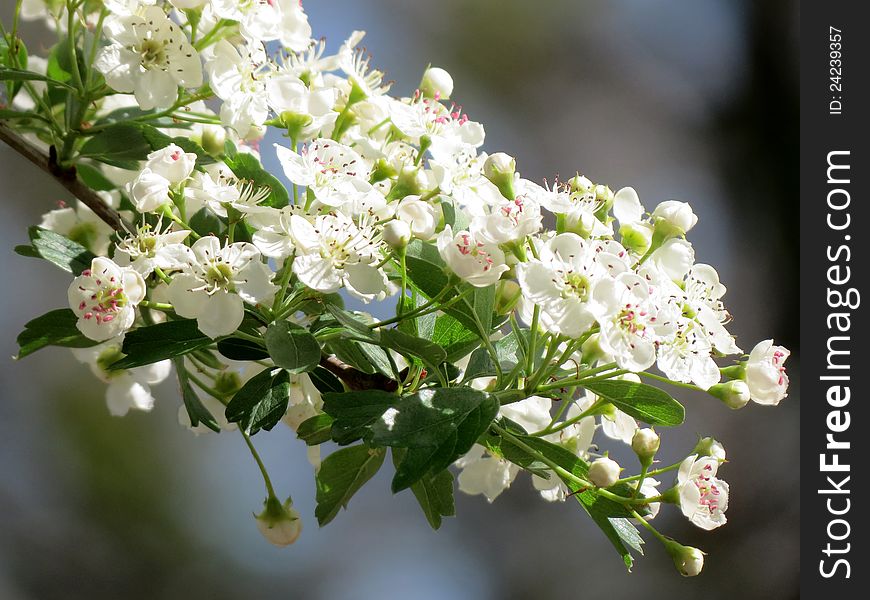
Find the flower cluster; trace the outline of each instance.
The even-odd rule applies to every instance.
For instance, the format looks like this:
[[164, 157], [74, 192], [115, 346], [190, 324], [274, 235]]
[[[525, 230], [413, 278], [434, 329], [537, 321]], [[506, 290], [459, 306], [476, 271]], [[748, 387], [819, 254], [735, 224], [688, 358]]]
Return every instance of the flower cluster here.
[[[726, 290], [713, 266], [698, 261], [686, 236], [699, 220], [688, 203], [667, 199], [648, 210], [632, 187], [614, 190], [581, 175], [543, 185], [521, 176], [513, 156], [483, 151], [485, 129], [452, 100], [455, 84], [445, 69], [428, 68], [414, 93], [397, 97], [358, 45], [364, 34], [356, 31], [331, 55], [323, 41], [313, 41], [305, 12], [297, 0], [231, 2], [227, 0], [107, 0], [102, 8], [68, 3], [80, 19], [56, 20], [62, 30], [81, 22], [100, 26], [88, 73], [78, 92], [82, 109], [62, 164], [83, 166], [98, 177], [101, 207], [118, 215], [119, 232], [102, 225], [88, 208], [52, 210], [33, 239], [33, 253], [61, 264], [40, 245], [52, 231], [71, 252], [63, 267], [77, 274], [69, 287], [70, 331], [60, 337], [109, 384], [108, 400], [113, 415], [154, 405], [148, 385], [164, 379], [174, 365], [184, 396], [180, 420], [196, 432], [240, 430], [256, 455], [250, 436], [284, 421], [306, 442], [319, 479], [360, 462], [359, 474], [318, 485], [318, 522], [328, 523], [340, 507], [325, 489], [372, 476], [390, 446], [398, 466], [393, 491], [421, 485], [440, 487], [455, 465], [460, 490], [495, 500], [524, 469], [544, 499], [556, 502], [575, 495], [585, 504], [601, 496], [620, 509], [611, 516], [649, 529], [662, 504], [677, 504], [689, 521], [706, 530], [725, 524], [729, 487], [717, 475], [725, 450], [705, 439], [682, 461], [658, 468], [659, 428], [681, 424], [684, 408], [664, 391], [641, 382], [650, 378], [705, 392], [736, 409], [749, 402], [774, 406], [787, 395], [786, 350], [767, 339], [745, 357], [726, 327], [731, 318], [722, 301]], [[284, 546], [296, 540], [303, 522], [289, 500], [280, 503], [259, 457], [268, 495], [257, 525], [270, 542]], [[599, 429], [604, 438], [631, 446], [641, 466], [630, 476], [594, 442]], [[656, 533], [684, 575], [698, 574], [704, 555]], [[368, 314], [343, 309], [343, 298], [396, 305], [396, 317], [378, 323]], [[286, 184], [261, 167], [260, 151], [276, 153]], [[272, 148], [259, 147], [268, 126], [282, 132], [286, 140]], [[321, 470], [321, 443], [353, 445], [327, 457]], [[447, 514], [430, 504], [423, 508], [435, 528]], [[29, 133], [43, 142], [47, 134], [36, 119]], [[673, 485], [661, 491], [663, 475], [677, 472]], [[89, 37], [75, 29], [63, 33], [81, 41]], [[88, 269], [75, 268], [91, 252]]]

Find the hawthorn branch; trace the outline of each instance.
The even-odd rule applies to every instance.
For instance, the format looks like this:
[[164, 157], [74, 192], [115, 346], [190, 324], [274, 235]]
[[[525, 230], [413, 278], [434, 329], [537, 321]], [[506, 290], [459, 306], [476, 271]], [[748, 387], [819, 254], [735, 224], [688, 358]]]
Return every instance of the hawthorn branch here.
[[390, 392], [395, 392], [398, 388], [398, 383], [395, 381], [379, 373], [368, 374], [360, 371], [346, 364], [334, 356], [323, 355], [320, 361], [320, 365], [335, 375], [340, 379], [352, 390], [358, 391], [375, 389]]
[[55, 146], [50, 147], [47, 155], [16, 132], [0, 119], [0, 139], [15, 151], [48, 174], [71, 194], [87, 206], [102, 220], [115, 230], [121, 232], [132, 229], [124, 221], [118, 212], [106, 204], [102, 198], [78, 179], [75, 167], [63, 168], [58, 164]]

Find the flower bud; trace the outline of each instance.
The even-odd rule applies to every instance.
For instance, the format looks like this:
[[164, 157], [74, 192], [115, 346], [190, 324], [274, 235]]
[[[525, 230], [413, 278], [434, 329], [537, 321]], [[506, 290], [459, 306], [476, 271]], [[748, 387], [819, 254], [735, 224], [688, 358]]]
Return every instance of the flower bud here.
[[502, 152], [491, 154], [484, 163], [484, 176], [497, 187], [504, 197], [513, 201], [516, 197], [514, 190], [514, 177], [516, 169], [516, 163], [514, 158]]
[[646, 464], [650, 464], [660, 446], [660, 438], [656, 432], [650, 428], [644, 428], [642, 429], [637, 429], [634, 434], [631, 441], [631, 446], [633, 450], [642, 462]]
[[302, 531], [302, 521], [298, 513], [292, 506], [292, 502], [290, 498], [282, 505], [276, 497], [270, 496], [265, 500], [263, 512], [255, 516], [257, 527], [261, 534], [273, 545], [281, 547], [289, 545], [296, 541]]
[[706, 437], [699, 440], [695, 447], [690, 454], [695, 454], [701, 457], [708, 456], [722, 462], [726, 459], [726, 453], [723, 445], [712, 437]]
[[204, 125], [202, 130], [200, 143], [204, 150], [211, 155], [216, 156], [220, 155], [224, 152], [226, 137], [226, 132], [223, 126], [215, 125]]
[[499, 281], [496, 292], [495, 309], [496, 314], [503, 315], [507, 315], [511, 312], [518, 302], [522, 295], [522, 291], [518, 283], [513, 280], [506, 279]]
[[652, 240], [652, 230], [650, 226], [644, 223], [636, 222], [628, 222], [621, 225], [619, 231], [622, 245], [627, 249], [641, 255], [645, 254], [649, 250]]
[[154, 211], [164, 204], [170, 201], [169, 193], [170, 183], [166, 178], [152, 171], [146, 167], [128, 186], [127, 190], [131, 200], [137, 211], [144, 213]]
[[750, 390], [746, 382], [739, 380], [733, 380], [725, 383], [716, 384], [707, 390], [711, 395], [722, 400], [725, 405], [732, 409], [739, 409], [746, 405], [750, 399]]
[[234, 394], [242, 387], [243, 383], [239, 374], [233, 371], [220, 371], [216, 377], [214, 385], [215, 389], [225, 395], [229, 396]]
[[673, 200], [660, 203], [655, 209], [652, 214], [653, 221], [655, 222], [656, 233], [664, 239], [681, 236], [688, 232], [697, 222], [698, 218], [694, 213], [691, 207], [688, 203]]
[[452, 77], [446, 70], [436, 67], [430, 67], [425, 72], [420, 85], [420, 90], [426, 98], [448, 99], [453, 92], [454, 84]]
[[666, 540], [664, 543], [666, 549], [671, 556], [678, 571], [685, 577], [692, 577], [698, 575], [702, 571], [704, 562], [704, 553], [698, 549], [693, 547], [685, 546], [673, 540]]
[[175, 144], [171, 144], [161, 149], [148, 154], [146, 167], [156, 174], [161, 176], [174, 185], [179, 183], [189, 177], [195, 166], [196, 158], [196, 154], [192, 153], [187, 153], [180, 147]]
[[617, 462], [607, 457], [601, 457], [593, 462], [588, 469], [588, 478], [595, 486], [603, 488], [609, 487], [615, 484], [618, 479], [621, 468]]
[[598, 361], [603, 359], [606, 357], [606, 353], [601, 347], [599, 341], [599, 334], [593, 334], [581, 345], [581, 363], [588, 365], [593, 365]]
[[410, 240], [412, 235], [411, 228], [407, 223], [401, 220], [393, 220], [386, 223], [383, 228], [382, 235], [384, 241], [394, 249], [398, 250], [406, 247]]

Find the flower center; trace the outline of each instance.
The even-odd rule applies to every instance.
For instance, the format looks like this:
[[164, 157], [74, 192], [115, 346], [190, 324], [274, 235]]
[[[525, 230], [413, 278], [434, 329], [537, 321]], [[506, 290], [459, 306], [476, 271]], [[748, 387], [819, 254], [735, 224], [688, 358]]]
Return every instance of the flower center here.
[[647, 325], [643, 322], [648, 313], [641, 310], [636, 306], [631, 304], [626, 304], [617, 317], [616, 321], [619, 326], [630, 334], [643, 336]]
[[140, 64], [143, 68], [148, 69], [155, 67], [164, 69], [168, 63], [168, 58], [165, 53], [166, 41], [159, 41], [151, 39], [145, 39], [141, 41], [138, 51], [140, 55]]
[[232, 283], [233, 270], [231, 266], [222, 262], [218, 262], [216, 263], [212, 263], [206, 270], [205, 276], [209, 283], [216, 287], [229, 287]]

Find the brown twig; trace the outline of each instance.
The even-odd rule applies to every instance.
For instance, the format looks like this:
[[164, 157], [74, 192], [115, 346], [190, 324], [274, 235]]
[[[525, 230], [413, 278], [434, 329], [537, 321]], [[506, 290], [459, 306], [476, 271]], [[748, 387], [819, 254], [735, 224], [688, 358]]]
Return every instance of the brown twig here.
[[369, 390], [374, 389], [392, 392], [398, 390], [398, 383], [395, 381], [379, 373], [368, 374], [360, 371], [344, 363], [340, 360], [333, 356], [322, 355], [320, 365], [335, 375], [340, 379], [352, 390]]
[[64, 169], [57, 164], [55, 148], [51, 146], [48, 156], [8, 126], [4, 121], [0, 120], [0, 139], [14, 150], [47, 173], [70, 193], [88, 207], [101, 219], [114, 229], [123, 232], [125, 228], [125, 224], [119, 213], [105, 203], [101, 197], [78, 179], [75, 167]]

